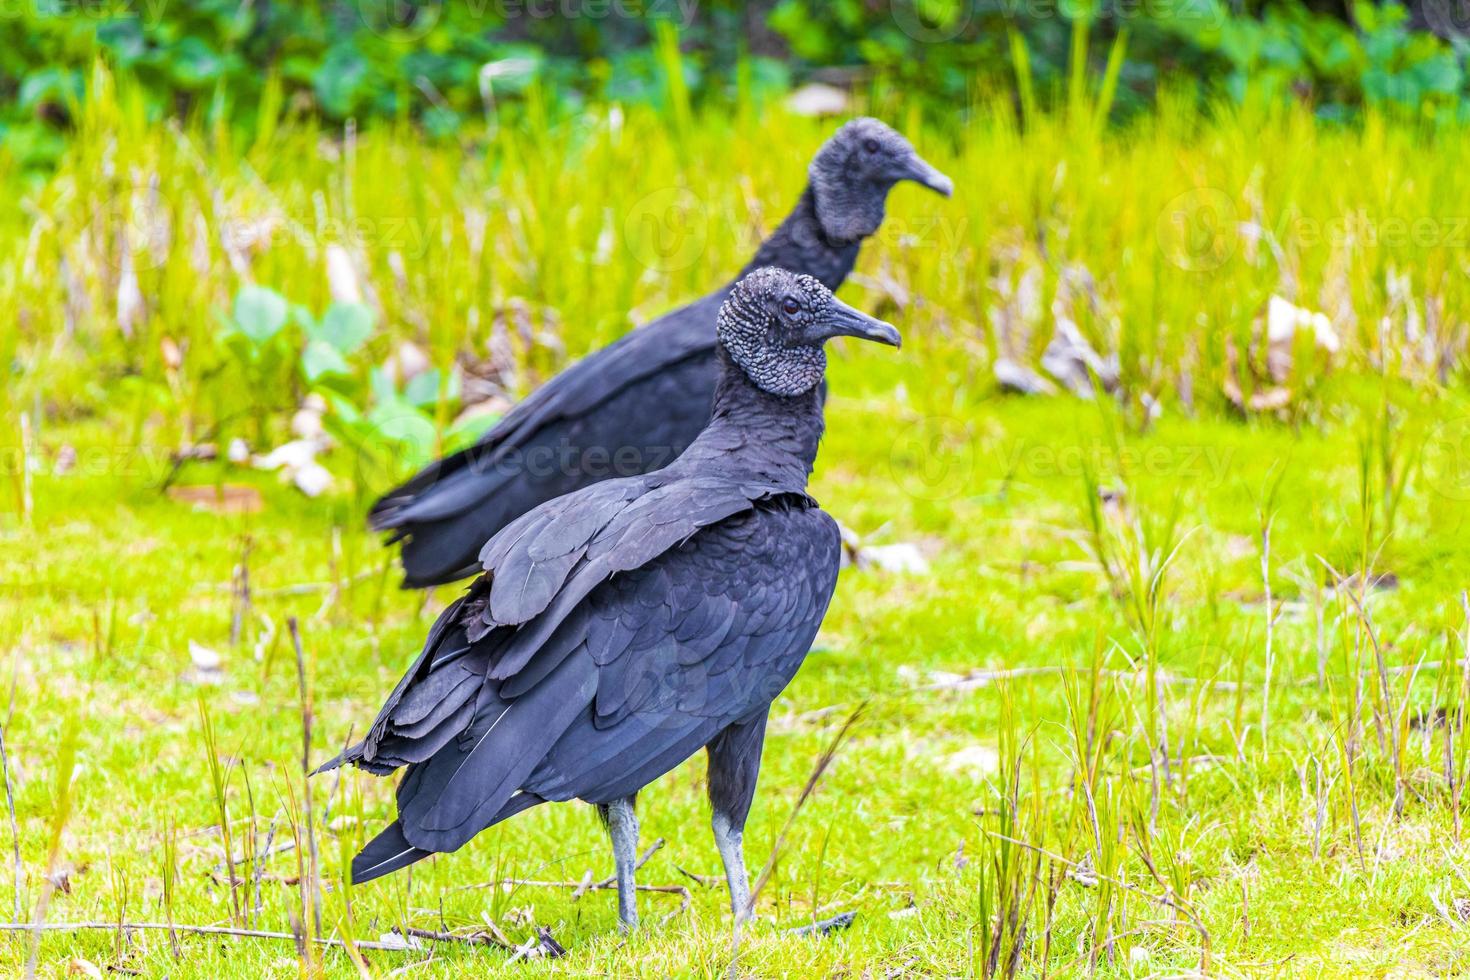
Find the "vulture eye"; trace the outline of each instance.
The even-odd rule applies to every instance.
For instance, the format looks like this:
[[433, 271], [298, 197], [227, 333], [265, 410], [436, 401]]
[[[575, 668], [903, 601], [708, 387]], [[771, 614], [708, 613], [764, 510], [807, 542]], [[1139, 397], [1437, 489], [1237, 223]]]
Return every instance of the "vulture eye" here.
[[879, 144], [877, 140], [872, 138], [867, 138], [862, 144], [865, 152], [869, 154], [874, 154], [878, 152], [879, 148]]
[[788, 315], [795, 315], [800, 309], [800, 305], [796, 299], [788, 296], [782, 301], [782, 311]]

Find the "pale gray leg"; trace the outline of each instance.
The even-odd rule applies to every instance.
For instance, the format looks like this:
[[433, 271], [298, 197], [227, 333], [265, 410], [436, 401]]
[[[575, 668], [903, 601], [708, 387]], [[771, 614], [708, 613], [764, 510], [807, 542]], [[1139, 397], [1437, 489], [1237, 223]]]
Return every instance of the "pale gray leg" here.
[[626, 797], [607, 804], [604, 812], [613, 848], [617, 883], [619, 918], [625, 931], [636, 928], [638, 924], [636, 901], [635, 868], [637, 860], [638, 824], [634, 808], [634, 797]]
[[712, 830], [725, 870], [736, 928], [753, 915], [751, 893], [743, 855], [743, 832], [755, 791], [760, 766], [767, 715], [764, 710], [758, 715], [726, 728], [707, 746], [709, 755], [708, 786], [712, 809]]
[[712, 818], [713, 835], [725, 869], [733, 916], [737, 925], [747, 920], [751, 914], [751, 896], [748, 876], [743, 857], [743, 828], [734, 827], [726, 814], [716, 809]]

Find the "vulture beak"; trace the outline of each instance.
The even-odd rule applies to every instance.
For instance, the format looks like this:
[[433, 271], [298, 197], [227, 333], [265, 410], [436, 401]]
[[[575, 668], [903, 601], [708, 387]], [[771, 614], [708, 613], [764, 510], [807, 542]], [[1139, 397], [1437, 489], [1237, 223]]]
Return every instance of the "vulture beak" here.
[[952, 196], [954, 185], [951, 179], [915, 153], [901, 167], [899, 179], [914, 181], [946, 197]]
[[818, 343], [841, 335], [881, 343], [897, 348], [901, 346], [901, 336], [898, 330], [890, 324], [867, 315], [835, 299], [822, 323], [815, 327]]

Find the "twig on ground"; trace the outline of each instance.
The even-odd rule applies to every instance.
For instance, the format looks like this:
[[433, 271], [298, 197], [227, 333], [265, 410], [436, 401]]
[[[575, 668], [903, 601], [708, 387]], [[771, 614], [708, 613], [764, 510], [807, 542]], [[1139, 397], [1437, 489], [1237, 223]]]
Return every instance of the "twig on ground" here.
[[485, 931], [463, 934], [430, 930], [414, 927], [394, 927], [392, 932], [409, 938], [429, 940], [429, 941], [501, 948], [514, 948], [495, 935]]
[[578, 886], [571, 896], [571, 901], [577, 901], [594, 883], [593, 871], [589, 868], [585, 873]]
[[[125, 922], [120, 924], [123, 931], [167, 931], [171, 929], [178, 933], [196, 935], [212, 935], [297, 942], [298, 936], [289, 932], [277, 932], [218, 926], [204, 926], [146, 922]], [[88, 921], [81, 922], [19, 923], [0, 923], [0, 932], [59, 932], [63, 933], [96, 930], [117, 931], [120, 925], [117, 921], [104, 922]], [[352, 944], [358, 948], [394, 951], [412, 950], [400, 944], [358, 941]], [[342, 947], [346, 945], [342, 940], [330, 938], [315, 938], [314, 942], [320, 945]]]
[[857, 915], [857, 911], [846, 911], [827, 919], [821, 920], [797, 927], [785, 930], [786, 935], [796, 936], [813, 934], [825, 935], [844, 930], [851, 926]]
[[[512, 886], [569, 888], [577, 891], [575, 898], [590, 890], [610, 889], [616, 887], [616, 876], [589, 883], [585, 881], [560, 881], [514, 878], [507, 878], [457, 887], [455, 891], [485, 889], [508, 885]], [[656, 839], [635, 863], [634, 870], [639, 870], [659, 851], [666, 845], [666, 840], [661, 837]], [[653, 889], [656, 887], [639, 885], [640, 889]], [[658, 886], [657, 890], [667, 890], [670, 886]]]
[[548, 928], [544, 926], [537, 926], [537, 936], [543, 951], [548, 958], [558, 958], [566, 954], [566, 950], [554, 937]]
[[680, 866], [675, 865], [675, 870], [703, 887], [715, 887], [722, 883], [722, 879], [718, 875], [705, 875], [692, 872]]
[[253, 544], [251, 537], [247, 535], [242, 538], [240, 557], [232, 578], [231, 589], [234, 598], [231, 622], [230, 639], [231, 648], [238, 646], [242, 634], [245, 621], [252, 611], [252, 602], [249, 578], [249, 561]]

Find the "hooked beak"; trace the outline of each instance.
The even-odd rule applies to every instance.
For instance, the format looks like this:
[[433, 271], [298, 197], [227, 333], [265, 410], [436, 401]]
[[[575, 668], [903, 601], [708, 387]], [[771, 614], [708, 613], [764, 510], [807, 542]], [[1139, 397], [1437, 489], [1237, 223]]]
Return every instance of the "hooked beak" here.
[[847, 336], [884, 344], [897, 348], [901, 346], [901, 336], [898, 330], [890, 324], [867, 315], [833, 298], [831, 309], [823, 324], [818, 328], [819, 335], [816, 339], [820, 342], [839, 336]]
[[916, 154], [913, 154], [911, 159], [904, 164], [899, 179], [911, 180], [946, 197], [952, 196], [954, 185], [950, 178]]

